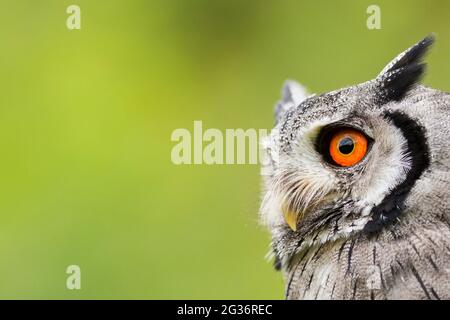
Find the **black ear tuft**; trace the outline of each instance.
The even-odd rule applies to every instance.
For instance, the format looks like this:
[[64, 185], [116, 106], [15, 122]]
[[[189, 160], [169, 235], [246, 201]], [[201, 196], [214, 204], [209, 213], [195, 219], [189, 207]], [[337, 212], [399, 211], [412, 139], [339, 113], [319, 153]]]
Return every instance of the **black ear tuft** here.
[[422, 59], [434, 41], [434, 36], [430, 35], [400, 54], [385, 67], [376, 79], [379, 84], [381, 91], [381, 97], [384, 102], [387, 102], [393, 100], [400, 100], [408, 91], [411, 87], [421, 79], [425, 71], [425, 64], [422, 63]]
[[382, 88], [383, 97], [386, 102], [393, 100], [397, 101], [401, 99], [409, 90], [415, 83], [419, 82], [424, 73], [426, 68], [425, 64], [419, 64], [415, 63], [389, 72], [383, 77], [381, 82]]
[[415, 63], [419, 63], [432, 44], [434, 43], [435, 38], [433, 34], [431, 34], [405, 51], [400, 54], [394, 59], [383, 69], [379, 75], [379, 77], [386, 73], [391, 72], [395, 70]]

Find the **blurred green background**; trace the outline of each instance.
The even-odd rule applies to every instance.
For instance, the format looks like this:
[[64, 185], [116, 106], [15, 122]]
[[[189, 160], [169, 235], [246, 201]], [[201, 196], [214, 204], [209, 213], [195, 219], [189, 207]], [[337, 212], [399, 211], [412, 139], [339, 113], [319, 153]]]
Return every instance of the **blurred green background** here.
[[[192, 129], [194, 120], [203, 120], [203, 128], [271, 128], [273, 104], [278, 98], [281, 85], [286, 78], [296, 78], [314, 92], [323, 92], [373, 78], [392, 57], [430, 32], [436, 32], [438, 41], [428, 60], [430, 67], [425, 83], [444, 90], [449, 90], [450, 1], [376, 1], [381, 8], [381, 30], [368, 30], [366, 9], [373, 1], [335, 1], [141, 0], [41, 0], [0, 0], [0, 255], [0, 298], [138, 298], [275, 299], [283, 297], [283, 279], [264, 258], [270, 241], [267, 231], [258, 225], [259, 187], [259, 167], [255, 165], [173, 165], [170, 158], [172, 131], [177, 128]], [[80, 265], [82, 273], [82, 290], [66, 290], [66, 267], [72, 264]], [[66, 29], [66, 8], [71, 4], [80, 5], [82, 30]]]

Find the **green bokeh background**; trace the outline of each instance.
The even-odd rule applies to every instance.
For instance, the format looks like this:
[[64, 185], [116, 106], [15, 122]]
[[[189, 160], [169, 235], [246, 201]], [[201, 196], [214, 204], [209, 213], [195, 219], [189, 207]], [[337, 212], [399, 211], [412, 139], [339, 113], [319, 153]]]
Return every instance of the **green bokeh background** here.
[[[280, 86], [287, 77], [297, 79], [314, 92], [322, 92], [370, 79], [395, 55], [430, 32], [437, 33], [438, 41], [428, 60], [430, 67], [424, 83], [449, 91], [450, 56], [450, 1], [376, 1], [381, 8], [382, 30], [368, 30], [366, 9], [373, 1], [338, 1], [138, 0], [28, 0], [0, 0], [0, 298], [138, 298], [275, 299], [283, 297], [283, 279], [264, 258], [269, 246], [269, 234], [258, 224], [259, 188], [259, 168], [255, 165], [175, 166], [170, 159], [172, 131], [177, 128], [192, 129], [194, 120], [202, 120], [204, 128], [271, 128], [272, 108], [279, 95]], [[80, 265], [82, 272], [82, 290], [67, 291], [65, 269], [72, 264]], [[66, 27], [66, 9], [71, 3], [81, 6], [82, 30], [69, 31]]]

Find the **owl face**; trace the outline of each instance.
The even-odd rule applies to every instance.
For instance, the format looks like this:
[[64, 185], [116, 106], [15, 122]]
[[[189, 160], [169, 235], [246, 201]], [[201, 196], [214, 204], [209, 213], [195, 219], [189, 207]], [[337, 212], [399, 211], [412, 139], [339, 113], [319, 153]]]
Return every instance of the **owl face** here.
[[275, 235], [280, 234], [311, 242], [315, 241], [324, 242], [361, 231], [374, 232], [396, 219], [405, 208], [405, 201], [411, 188], [429, 164], [428, 146], [425, 141], [426, 131], [408, 111], [401, 107], [401, 101], [422, 89], [416, 83], [424, 72], [424, 66], [420, 60], [433, 41], [433, 37], [428, 37], [399, 55], [373, 80], [351, 87], [319, 95], [308, 96], [305, 89], [293, 81], [287, 81], [283, 89], [282, 99], [276, 106], [276, 126], [264, 144], [268, 160], [262, 170], [264, 189], [261, 211], [262, 218]]

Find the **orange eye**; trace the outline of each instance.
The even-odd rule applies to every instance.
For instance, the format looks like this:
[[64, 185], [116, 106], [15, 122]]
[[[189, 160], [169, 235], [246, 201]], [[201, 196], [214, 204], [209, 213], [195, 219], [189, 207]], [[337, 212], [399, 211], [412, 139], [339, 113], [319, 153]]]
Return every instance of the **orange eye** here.
[[344, 167], [352, 166], [359, 162], [365, 155], [367, 151], [367, 147], [368, 141], [364, 134], [354, 129], [347, 128], [336, 132], [334, 134], [331, 138], [329, 149], [330, 155], [334, 162]]

